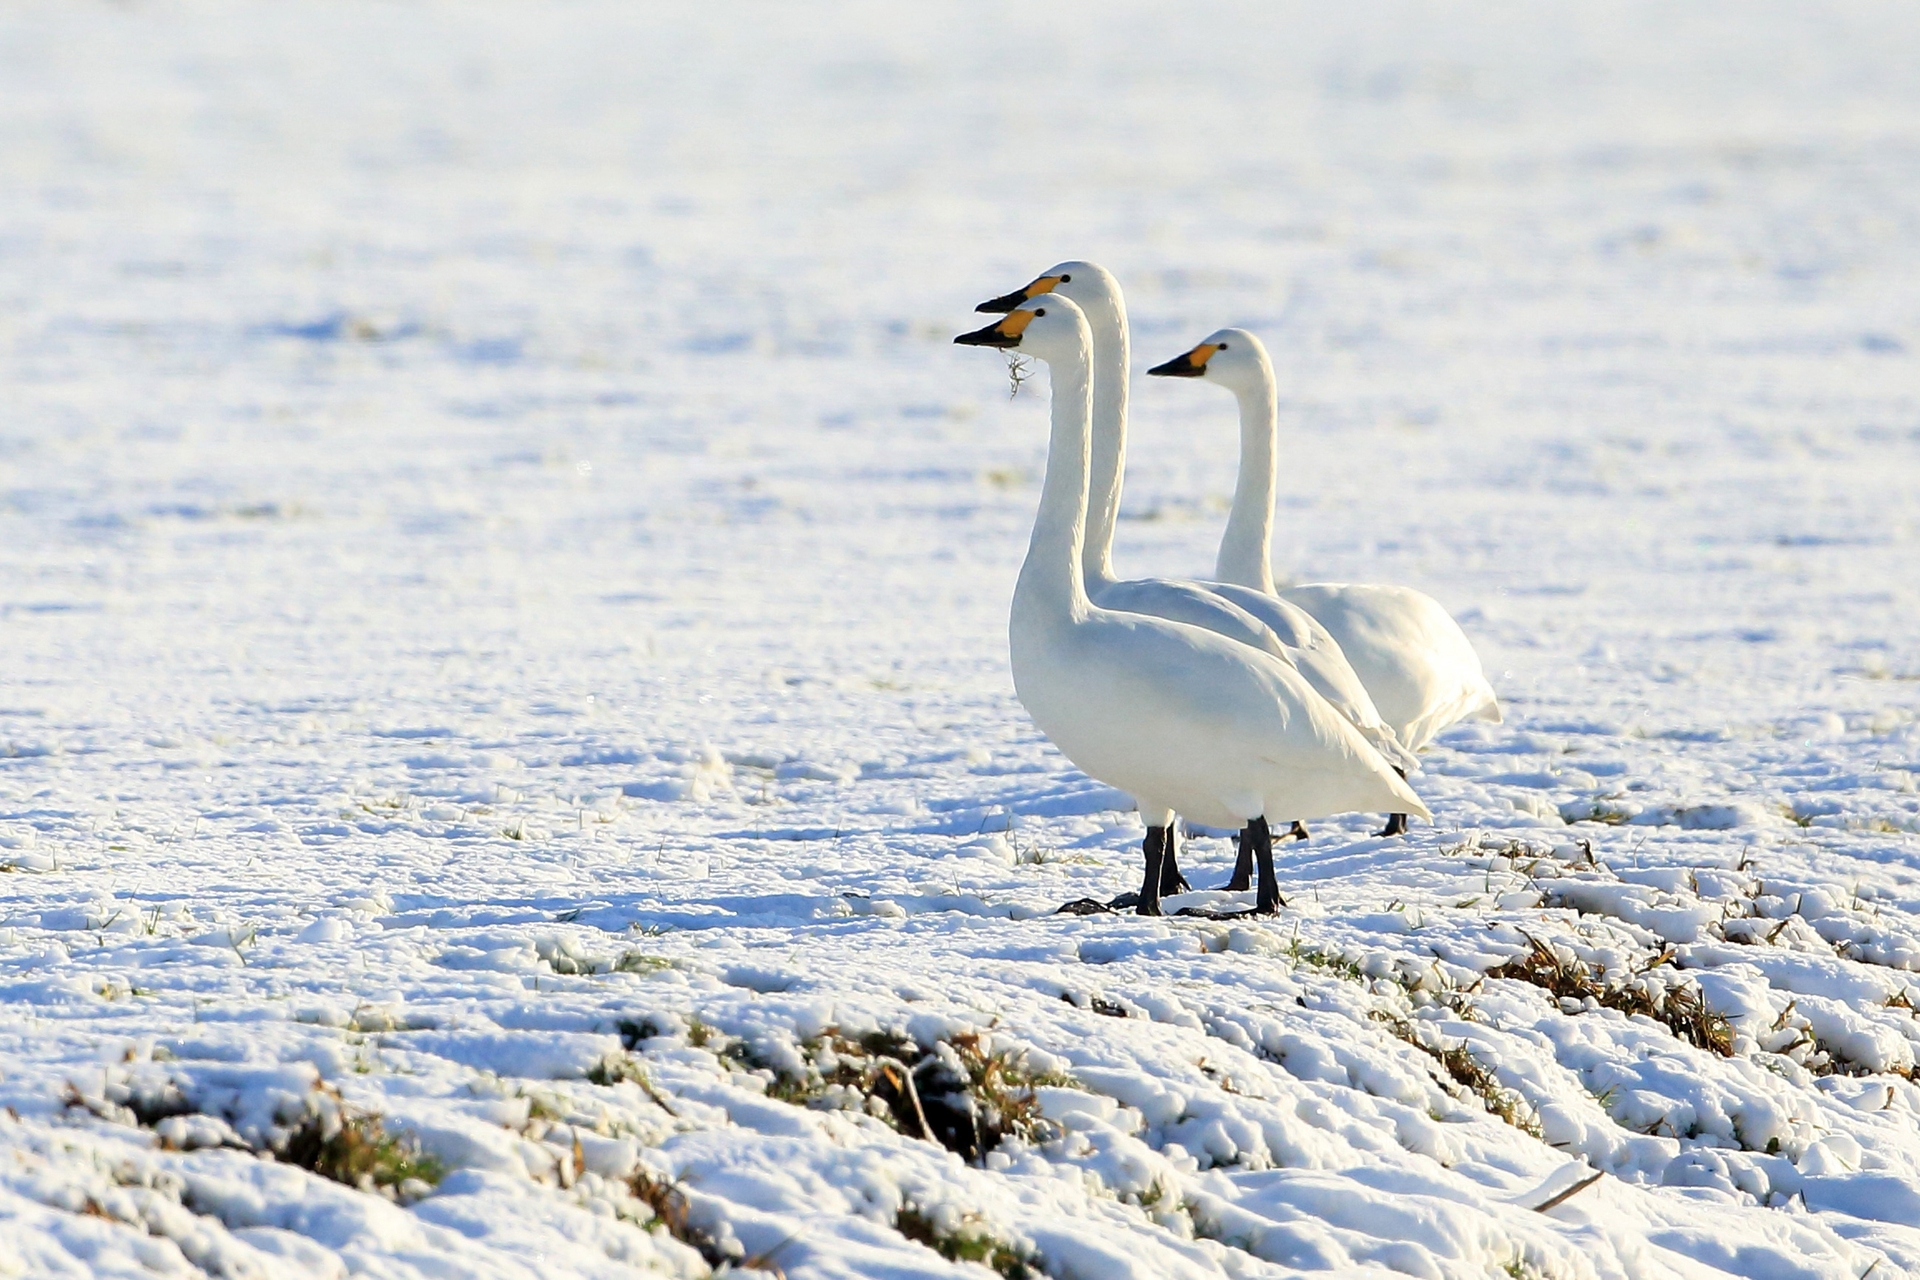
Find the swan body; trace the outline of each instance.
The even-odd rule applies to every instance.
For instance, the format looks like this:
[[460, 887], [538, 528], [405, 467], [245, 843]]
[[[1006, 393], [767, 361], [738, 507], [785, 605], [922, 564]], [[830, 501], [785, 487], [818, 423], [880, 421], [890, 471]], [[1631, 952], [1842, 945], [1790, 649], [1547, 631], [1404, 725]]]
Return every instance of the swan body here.
[[1418, 751], [1445, 727], [1472, 715], [1497, 722], [1502, 718], [1498, 700], [1466, 635], [1438, 601], [1419, 591], [1396, 585], [1324, 583], [1276, 589], [1271, 568], [1270, 543], [1276, 476], [1277, 396], [1271, 363], [1258, 337], [1242, 329], [1222, 329], [1181, 356], [1149, 371], [1157, 375], [1205, 378], [1233, 391], [1239, 402], [1241, 433], [1240, 475], [1215, 569], [1222, 597], [1248, 608], [1243, 592], [1288, 603], [1312, 615], [1337, 644], [1369, 692], [1378, 711], [1408, 751]]
[[1380, 714], [1409, 752], [1421, 751], [1441, 731], [1460, 720], [1476, 718], [1499, 723], [1503, 718], [1498, 698], [1486, 678], [1479, 657], [1455, 619], [1430, 595], [1405, 587], [1386, 584], [1317, 583], [1279, 589], [1278, 596], [1312, 614], [1335, 639], [1372, 696]]
[[1418, 763], [1376, 706], [1367, 686], [1330, 631], [1299, 605], [1243, 586], [1157, 578], [1119, 580], [1112, 569], [1111, 553], [1125, 463], [1126, 439], [1128, 335], [1124, 301], [1117, 281], [1099, 265], [1079, 260], [1060, 263], [1021, 290], [981, 304], [977, 310], [1006, 313], [1040, 296], [1064, 297], [1075, 303], [1086, 317], [1092, 337], [1093, 382], [1088, 515], [1081, 556], [1084, 587], [1090, 599], [1104, 609], [1149, 615], [1198, 626], [1264, 651], [1293, 665], [1330, 706], [1346, 717], [1390, 764], [1407, 771]]
[[[1018, 697], [1041, 729], [1082, 772], [1132, 794], [1149, 826], [1148, 864], [1140, 911], [1157, 914], [1161, 881], [1153, 835], [1169, 828], [1176, 811], [1205, 824], [1266, 830], [1266, 814], [1308, 819], [1344, 812], [1388, 809], [1426, 814], [1425, 807], [1354, 725], [1315, 691], [1300, 670], [1270, 653], [1196, 625], [1148, 614], [1111, 609], [1088, 598], [1083, 571], [1091, 415], [1090, 331], [1080, 309], [1067, 299], [1043, 296], [1018, 303], [1003, 319], [956, 342], [1023, 350], [1049, 364], [1052, 398], [1048, 462], [1032, 538], [1014, 593], [1009, 629], [1011, 664]], [[1268, 849], [1261, 858], [1260, 909], [1272, 910], [1278, 901]]]
[[1094, 608], [1081, 623], [1063, 628], [1017, 593], [1009, 643], [1016, 691], [1037, 725], [1085, 773], [1133, 795], [1149, 825], [1166, 827], [1176, 812], [1207, 826], [1236, 828], [1270, 813], [1308, 819], [1355, 811], [1394, 810], [1425, 813], [1425, 808], [1352, 725], [1314, 692], [1293, 667], [1207, 630], [1149, 615]]

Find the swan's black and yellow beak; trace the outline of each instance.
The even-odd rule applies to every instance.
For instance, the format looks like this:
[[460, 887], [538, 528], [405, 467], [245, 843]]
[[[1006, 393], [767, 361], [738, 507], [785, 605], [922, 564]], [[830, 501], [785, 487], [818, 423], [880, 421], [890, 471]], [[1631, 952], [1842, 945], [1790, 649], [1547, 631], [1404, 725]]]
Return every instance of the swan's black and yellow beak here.
[[1012, 311], [1002, 318], [978, 330], [957, 336], [954, 340], [956, 344], [1005, 349], [1017, 348], [1020, 344], [1021, 335], [1032, 320], [1035, 313], [1031, 311]]
[[1023, 302], [1050, 292], [1063, 280], [1063, 276], [1042, 276], [1021, 289], [976, 305], [976, 311], [983, 313], [1010, 313]]
[[1204, 376], [1206, 364], [1219, 349], [1216, 344], [1202, 343], [1190, 350], [1162, 364], [1149, 369], [1148, 374], [1155, 376], [1180, 377], [1197, 377]]

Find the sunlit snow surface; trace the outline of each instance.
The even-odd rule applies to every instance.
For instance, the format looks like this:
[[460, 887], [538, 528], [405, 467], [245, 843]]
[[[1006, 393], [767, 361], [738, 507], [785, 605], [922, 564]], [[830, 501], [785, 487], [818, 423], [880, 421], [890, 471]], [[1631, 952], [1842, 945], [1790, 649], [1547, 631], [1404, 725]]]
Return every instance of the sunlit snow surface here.
[[[1244, 5], [525, 6], [36, 4], [0, 14], [0, 1190], [0, 1275], [597, 1276], [705, 1273], [693, 1251], [641, 1228], [623, 1180], [636, 1165], [683, 1179], [693, 1216], [739, 1255], [801, 1277], [961, 1275], [894, 1227], [900, 1205], [1025, 1251], [1059, 1279], [1163, 1276], [1894, 1277], [1920, 1265], [1920, 934], [1920, 24], [1911, 5], [1513, 8]], [[1382, 579], [1428, 589], [1462, 620], [1506, 703], [1507, 723], [1445, 733], [1415, 780], [1437, 823], [1389, 843], [1358, 815], [1281, 852], [1290, 906], [1270, 923], [1051, 916], [1054, 905], [1133, 886], [1139, 821], [1039, 740], [1010, 691], [1002, 629], [1044, 459], [1044, 376], [1011, 401], [998, 357], [949, 346], [974, 304], [1071, 255], [1104, 261], [1127, 287], [1139, 355], [1162, 361], [1224, 323], [1263, 333], [1283, 387], [1278, 566], [1293, 579]], [[780, 1061], [825, 1028], [975, 1031], [1073, 1079], [1042, 1098], [1057, 1136], [971, 1165], [862, 1115], [789, 1106], [737, 1060]], [[1232, 401], [1214, 389], [1142, 379], [1117, 562], [1125, 574], [1208, 568], [1235, 465]], [[398, 1204], [231, 1145], [322, 1079], [448, 1167], [434, 1195]], [[1694, 1047], [1664, 1025], [1483, 974], [1534, 944], [1693, 992], [1731, 1026], [1733, 1057]], [[105, 1101], [170, 1082], [197, 1108], [167, 1146]], [[1401, 1035], [1468, 1052], [1528, 1130], [1505, 1122]], [[637, 1056], [657, 1092], [585, 1078], [651, 1017]], [[1224, 880], [1230, 844], [1200, 835], [1187, 853], [1197, 883]], [[1534, 1208], [1597, 1169], [1608, 1175], [1543, 1214]]]

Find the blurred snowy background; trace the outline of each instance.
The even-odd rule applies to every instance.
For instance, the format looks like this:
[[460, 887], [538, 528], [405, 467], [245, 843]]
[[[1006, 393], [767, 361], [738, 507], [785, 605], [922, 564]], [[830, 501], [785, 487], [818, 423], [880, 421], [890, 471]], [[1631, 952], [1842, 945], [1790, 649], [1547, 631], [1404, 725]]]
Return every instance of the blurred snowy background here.
[[[1858, 1275], [1920, 1265], [1913, 1018], [1898, 1006], [1920, 953], [1920, 11], [1908, 5], [722, 5], [144, 3], [0, 7], [0, 847], [0, 1099], [0, 1273], [432, 1274], [602, 1274], [704, 1266], [622, 1223], [635, 1167], [678, 1172], [743, 1245], [797, 1276], [941, 1273], [954, 1267], [894, 1230], [901, 1197], [1031, 1247], [1053, 1276], [1264, 1274], [1377, 1266], [1423, 1275]], [[1138, 356], [1161, 361], [1224, 323], [1258, 329], [1282, 379], [1281, 574], [1401, 581], [1435, 593], [1475, 637], [1510, 721], [1448, 736], [1420, 780], [1438, 823], [1390, 847], [1336, 823], [1288, 857], [1299, 913], [1265, 930], [1034, 917], [1135, 875], [1138, 822], [1036, 740], [1005, 675], [1004, 619], [1043, 460], [1043, 387], [1012, 400], [995, 359], [949, 346], [974, 305], [1070, 255], [1104, 262], [1128, 289]], [[917, 1019], [923, 1040], [994, 1019], [1094, 1095], [1105, 1116], [997, 1171], [947, 1169], [908, 1139], [740, 1101], [767, 1082], [683, 1035], [693, 1014], [744, 1045]], [[1370, 1015], [1460, 1014], [1407, 974], [1441, 973], [1449, 991], [1524, 949], [1522, 927], [1624, 975], [1673, 946], [1739, 1036], [1734, 1059], [1687, 1046], [1662, 1075], [1641, 1030], [1498, 978], [1481, 1056], [1556, 1146], [1483, 1112], [1432, 1140], [1422, 1055]], [[318, 1179], [232, 1151], [164, 1152], [112, 1107], [166, 1077], [199, 1112], [302, 1088], [307, 1069], [440, 1155], [448, 1178], [410, 1209], [352, 1190], [308, 1213]], [[1142, 379], [1117, 561], [1123, 572], [1192, 574], [1210, 567], [1236, 458], [1229, 399]], [[617, 1022], [659, 1010], [663, 1037], [634, 1046], [682, 1112], [584, 1076], [622, 1048]], [[1327, 1026], [1221, 1027], [1324, 979]], [[1617, 1176], [1546, 1217], [1526, 1206], [1576, 1156]], [[1299, 938], [1362, 967], [1373, 987], [1300, 964]], [[1782, 920], [1761, 949], [1728, 942], [1739, 914]], [[579, 1181], [573, 1137], [619, 1144]], [[1554, 1035], [1602, 1039], [1611, 1077]], [[1542, 888], [1543, 862], [1606, 891]], [[1195, 865], [1221, 875], [1231, 850], [1199, 840]], [[1102, 990], [1141, 1028], [1084, 1013]], [[1425, 1194], [1422, 1226], [1380, 1216]], [[1234, 1062], [1230, 1092], [1194, 1062]]]

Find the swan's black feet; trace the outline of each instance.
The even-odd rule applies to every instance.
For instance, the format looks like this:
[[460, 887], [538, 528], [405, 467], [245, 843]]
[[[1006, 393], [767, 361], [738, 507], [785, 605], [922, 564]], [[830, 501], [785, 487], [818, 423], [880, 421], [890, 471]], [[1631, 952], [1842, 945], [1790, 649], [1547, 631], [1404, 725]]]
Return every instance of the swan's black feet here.
[[1163, 914], [1161, 906], [1167, 852], [1171, 842], [1171, 829], [1167, 827], [1149, 827], [1143, 841], [1143, 851], [1145, 866], [1143, 881], [1135, 908], [1136, 914], [1144, 916], [1159, 916]]
[[[1273, 863], [1272, 832], [1264, 816], [1251, 819], [1237, 838], [1238, 848], [1233, 876], [1224, 888], [1231, 892], [1244, 892], [1254, 885], [1254, 872], [1258, 870], [1259, 888], [1255, 907], [1250, 911], [1219, 913], [1196, 913], [1219, 919], [1234, 919], [1254, 915], [1270, 915], [1286, 904], [1279, 894]], [[1290, 835], [1297, 833], [1297, 838], [1306, 839], [1305, 828], [1295, 821]]]
[[1114, 910], [1109, 905], [1092, 898], [1081, 898], [1068, 902], [1056, 910], [1055, 914], [1083, 916], [1097, 914], [1111, 914]]
[[[1406, 834], [1409, 829], [1409, 815], [1405, 813], [1390, 813], [1385, 827], [1377, 833], [1377, 837], [1398, 837]], [[1395, 772], [1403, 781], [1407, 779], [1407, 772], [1398, 766], [1392, 766]]]
[[1244, 892], [1252, 887], [1253, 864], [1251, 825], [1233, 838], [1236, 845], [1236, 861], [1230, 880], [1222, 887], [1225, 892]]
[[1282, 902], [1278, 889], [1273, 857], [1271, 832], [1265, 817], [1257, 817], [1249, 823], [1245, 833], [1251, 837], [1258, 874], [1258, 888], [1254, 914], [1262, 916], [1276, 914]]
[[1164, 897], [1192, 891], [1191, 884], [1180, 870], [1177, 859], [1177, 829], [1169, 826], [1166, 830], [1165, 848], [1160, 885], [1160, 892]]
[[1300, 822], [1296, 820], [1291, 825], [1289, 830], [1283, 839], [1306, 841], [1310, 839], [1310, 834], [1305, 826]]
[[1137, 905], [1140, 899], [1140, 895], [1132, 890], [1120, 894], [1108, 900], [1105, 905], [1110, 910], [1119, 911], [1131, 908]]
[[1198, 907], [1181, 908], [1176, 914], [1180, 916], [1225, 922], [1277, 915], [1278, 907], [1287, 906], [1285, 899], [1278, 899], [1277, 908], [1263, 909], [1257, 905], [1252, 908], [1224, 911]]

